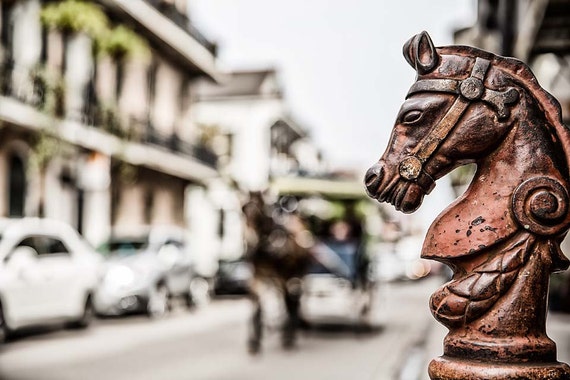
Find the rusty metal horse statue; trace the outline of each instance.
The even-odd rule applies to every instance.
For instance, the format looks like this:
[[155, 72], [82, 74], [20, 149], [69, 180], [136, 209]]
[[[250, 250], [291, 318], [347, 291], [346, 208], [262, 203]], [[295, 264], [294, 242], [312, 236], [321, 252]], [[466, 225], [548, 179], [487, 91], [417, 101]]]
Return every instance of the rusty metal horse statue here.
[[286, 318], [281, 329], [283, 348], [292, 348], [295, 344], [298, 327], [301, 322], [300, 311], [300, 304], [302, 285], [302, 278], [306, 273], [312, 260], [310, 249], [313, 243], [312, 236], [303, 223], [296, 215], [278, 215], [279, 209], [266, 202], [261, 192], [251, 192], [248, 200], [243, 207], [243, 213], [245, 217], [246, 237], [246, 257], [253, 267], [253, 277], [250, 287], [250, 295], [254, 305], [254, 310], [251, 320], [248, 341], [248, 351], [254, 355], [260, 351], [263, 332], [263, 325], [264, 313], [262, 300], [263, 292], [269, 288], [275, 290], [285, 307]]
[[435, 47], [427, 33], [423, 32], [408, 40], [403, 49], [406, 60], [417, 72], [417, 79], [410, 89], [398, 115], [387, 150], [377, 163], [368, 170], [365, 181], [368, 194], [381, 202], [388, 202], [406, 214], [415, 211], [434, 187], [437, 180], [459, 166], [471, 163], [478, 165], [475, 175], [466, 192], [439, 215], [429, 229], [422, 250], [422, 257], [443, 262], [453, 269], [454, 277], [431, 296], [430, 305], [433, 316], [450, 330], [444, 341], [444, 355], [430, 362], [429, 371], [431, 379], [570, 379], [570, 366], [556, 361], [556, 345], [545, 333], [547, 293], [550, 273], [568, 268], [569, 262], [559, 247], [570, 225], [569, 194], [570, 131], [561, 123], [560, 104], [540, 86], [528, 67], [517, 59], [501, 57], [475, 48], [461, 46]]

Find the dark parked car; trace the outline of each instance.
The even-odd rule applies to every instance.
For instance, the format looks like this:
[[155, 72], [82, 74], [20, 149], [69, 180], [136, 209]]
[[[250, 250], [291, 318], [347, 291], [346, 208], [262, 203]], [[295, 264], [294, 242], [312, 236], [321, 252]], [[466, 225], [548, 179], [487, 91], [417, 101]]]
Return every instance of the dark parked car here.
[[214, 290], [216, 295], [232, 295], [247, 294], [249, 290], [249, 282], [253, 273], [250, 264], [243, 260], [239, 259], [240, 260], [223, 260], [219, 262], [219, 266], [214, 283]]

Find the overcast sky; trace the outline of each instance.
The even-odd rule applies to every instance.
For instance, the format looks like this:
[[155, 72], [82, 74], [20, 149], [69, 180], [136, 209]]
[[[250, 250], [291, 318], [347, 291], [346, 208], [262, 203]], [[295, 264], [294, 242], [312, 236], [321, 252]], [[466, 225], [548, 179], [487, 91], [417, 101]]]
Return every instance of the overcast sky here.
[[287, 104], [293, 116], [309, 130], [314, 140], [334, 167], [364, 170], [379, 158], [385, 148], [396, 114], [415, 75], [402, 56], [402, 46], [407, 39], [423, 30], [428, 31], [437, 46], [451, 44], [454, 29], [472, 24], [475, 16], [475, 0], [439, 0], [435, 1], [375, 0], [190, 0], [190, 15], [194, 23], [211, 39], [219, 43], [219, 62], [222, 69], [261, 68], [271, 66], [279, 68]]

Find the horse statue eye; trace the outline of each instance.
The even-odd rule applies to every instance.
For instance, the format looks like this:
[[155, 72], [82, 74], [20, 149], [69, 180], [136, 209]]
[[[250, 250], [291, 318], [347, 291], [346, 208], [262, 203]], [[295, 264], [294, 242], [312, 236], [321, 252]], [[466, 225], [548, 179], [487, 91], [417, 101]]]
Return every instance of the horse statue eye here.
[[405, 113], [402, 118], [402, 122], [405, 124], [411, 124], [418, 121], [421, 117], [422, 116], [422, 112], [418, 110], [412, 110]]

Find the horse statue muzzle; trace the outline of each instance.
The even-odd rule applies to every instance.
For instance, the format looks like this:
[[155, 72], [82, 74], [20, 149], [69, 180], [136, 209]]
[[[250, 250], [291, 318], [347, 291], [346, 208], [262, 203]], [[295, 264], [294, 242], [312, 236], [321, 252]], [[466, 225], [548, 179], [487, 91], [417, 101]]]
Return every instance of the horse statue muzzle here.
[[460, 46], [435, 47], [428, 34], [423, 31], [404, 44], [404, 57], [418, 74], [400, 109], [385, 153], [367, 172], [364, 179], [368, 196], [387, 203], [408, 214], [420, 207], [424, 197], [432, 191], [437, 180], [461, 165], [476, 163], [477, 171], [467, 190], [437, 217], [427, 232], [421, 254], [425, 258], [441, 261], [453, 269], [454, 277], [431, 296], [430, 305], [434, 317], [449, 329], [444, 345], [444, 355], [430, 362], [429, 372], [432, 379], [532, 379], [537, 378], [570, 379], [570, 366], [556, 361], [556, 346], [545, 333], [546, 298], [550, 273], [568, 268], [569, 262], [560, 249], [560, 243], [570, 227], [569, 194], [570, 130], [562, 123], [559, 103], [541, 87], [528, 67], [517, 59], [501, 57], [472, 47]]

